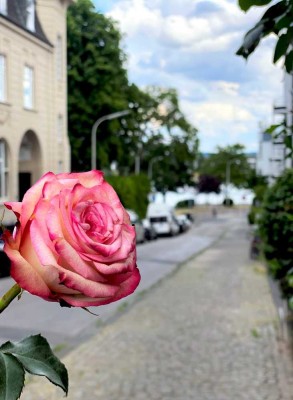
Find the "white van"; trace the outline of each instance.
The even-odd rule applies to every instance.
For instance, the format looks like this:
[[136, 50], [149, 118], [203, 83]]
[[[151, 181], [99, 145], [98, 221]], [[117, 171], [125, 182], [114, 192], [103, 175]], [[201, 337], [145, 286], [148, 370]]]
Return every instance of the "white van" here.
[[164, 204], [151, 203], [148, 207], [147, 213], [147, 217], [150, 221], [156, 231], [157, 235], [166, 235], [173, 236], [179, 233], [179, 226], [177, 222], [172, 208]]

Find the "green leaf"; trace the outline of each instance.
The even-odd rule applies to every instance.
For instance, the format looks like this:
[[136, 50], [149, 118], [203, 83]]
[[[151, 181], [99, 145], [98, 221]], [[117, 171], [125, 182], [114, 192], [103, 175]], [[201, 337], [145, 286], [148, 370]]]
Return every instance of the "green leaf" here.
[[246, 58], [253, 52], [259, 43], [262, 38], [267, 34], [265, 28], [265, 26], [263, 22], [258, 22], [252, 29], [247, 32], [244, 38], [242, 46], [237, 51], [236, 55], [240, 55]]
[[285, 55], [290, 44], [290, 40], [287, 34], [282, 34], [279, 38], [275, 48], [274, 56], [273, 61], [275, 63], [283, 56]]
[[287, 55], [285, 60], [285, 64], [286, 70], [288, 73], [292, 73], [293, 71], [293, 50], [291, 50]]
[[286, 1], [282, 0], [275, 4], [274, 4], [266, 10], [261, 19], [262, 21], [266, 20], [268, 24], [272, 24], [276, 25], [280, 19], [281, 18], [286, 15], [288, 11], [288, 7], [286, 3]]
[[15, 400], [19, 399], [24, 385], [24, 379], [25, 375], [23, 367], [15, 357], [9, 354], [5, 354], [0, 349], [0, 400]]
[[246, 11], [253, 6], [263, 6], [270, 3], [272, 1], [270, 0], [240, 0], [238, 1], [240, 8], [244, 11]]
[[270, 127], [265, 130], [265, 133], [271, 134], [275, 132], [277, 128], [278, 128], [282, 125], [280, 124], [274, 124], [276, 125], [271, 125]]
[[291, 297], [290, 297], [288, 302], [289, 306], [289, 307], [293, 312], [293, 296]]
[[26, 338], [18, 343], [6, 342], [0, 347], [0, 351], [5, 354], [12, 355], [18, 360], [26, 371], [35, 375], [45, 376], [50, 381], [54, 384], [62, 388], [67, 395], [68, 389], [68, 374], [65, 367], [53, 353], [46, 339], [40, 335], [36, 335]]
[[286, 147], [286, 148], [291, 149], [292, 149], [293, 144], [292, 141], [292, 135], [287, 135], [284, 139], [284, 143]]

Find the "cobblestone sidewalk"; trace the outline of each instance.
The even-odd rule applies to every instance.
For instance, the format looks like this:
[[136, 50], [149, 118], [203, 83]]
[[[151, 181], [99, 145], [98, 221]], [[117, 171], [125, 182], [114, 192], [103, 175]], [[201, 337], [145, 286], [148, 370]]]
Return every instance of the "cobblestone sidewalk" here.
[[[70, 382], [69, 400], [286, 400], [293, 400], [293, 368], [289, 349], [278, 338], [278, 321], [263, 266], [248, 259], [248, 243], [243, 226], [243, 220], [237, 220], [228, 233], [212, 247], [180, 268], [177, 272], [144, 295], [142, 299], [112, 324], [102, 327], [96, 336], [66, 356], [63, 360], [69, 370]], [[25, 388], [20, 400], [57, 400], [63, 398], [62, 390], [56, 389], [43, 378], [32, 379]]]

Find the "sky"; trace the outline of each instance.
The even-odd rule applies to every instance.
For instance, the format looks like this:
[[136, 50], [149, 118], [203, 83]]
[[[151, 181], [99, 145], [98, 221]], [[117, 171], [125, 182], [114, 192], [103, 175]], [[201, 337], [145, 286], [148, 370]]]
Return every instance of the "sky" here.
[[200, 148], [201, 152], [214, 152], [216, 147], [240, 143], [244, 144], [248, 152], [257, 151], [260, 128], [273, 124], [273, 104], [281, 104], [283, 94], [283, 73], [281, 67], [272, 65], [274, 38], [267, 38], [247, 61], [235, 54], [242, 42], [243, 36], [255, 23], [264, 11], [264, 8], [253, 8], [246, 14], [239, 9], [236, 0], [94, 0], [97, 11], [103, 13], [117, 21], [124, 36], [122, 46], [128, 57], [127, 66], [130, 81], [142, 88], [151, 85], [177, 89], [181, 108], [188, 120], [199, 129]]

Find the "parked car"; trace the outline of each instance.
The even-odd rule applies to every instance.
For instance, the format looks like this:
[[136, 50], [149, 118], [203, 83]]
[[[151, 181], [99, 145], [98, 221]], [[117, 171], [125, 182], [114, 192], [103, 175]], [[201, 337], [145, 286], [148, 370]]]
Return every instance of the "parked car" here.
[[3, 252], [4, 244], [3, 240], [0, 240], [0, 278], [6, 277], [10, 275], [10, 261], [8, 257], [4, 251]]
[[132, 210], [126, 209], [128, 210], [126, 210], [129, 215], [131, 223], [134, 225], [135, 225], [136, 231], [136, 242], [139, 243], [143, 243], [145, 240], [145, 231], [141, 220], [137, 214]]
[[[1, 238], [0, 240], [0, 278], [2, 278], [10, 276], [10, 260], [4, 251], [4, 242]], [[13, 224], [9, 224], [11, 225], [5, 225], [5, 229], [7, 229], [11, 231], [12, 232], [14, 228], [15, 225]], [[0, 238], [2, 234], [2, 229], [0, 229]]]
[[148, 240], [153, 240], [157, 239], [158, 236], [156, 231], [153, 225], [148, 218], [146, 218], [142, 220], [142, 222], [144, 227], [145, 235], [145, 239]]
[[190, 227], [191, 226], [191, 222], [185, 214], [180, 214], [182, 215], [176, 215], [176, 219], [180, 229], [180, 233], [187, 231]]
[[148, 207], [147, 213], [147, 217], [150, 221], [154, 228], [158, 236], [162, 235], [166, 235], [173, 236], [179, 233], [179, 226], [177, 222], [172, 208], [164, 204], [151, 203]]

